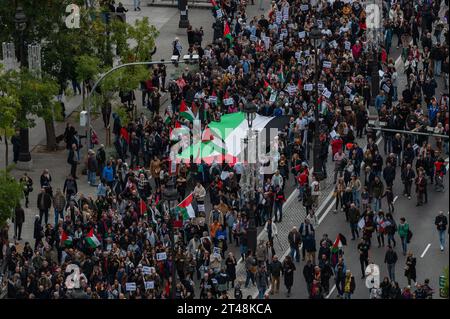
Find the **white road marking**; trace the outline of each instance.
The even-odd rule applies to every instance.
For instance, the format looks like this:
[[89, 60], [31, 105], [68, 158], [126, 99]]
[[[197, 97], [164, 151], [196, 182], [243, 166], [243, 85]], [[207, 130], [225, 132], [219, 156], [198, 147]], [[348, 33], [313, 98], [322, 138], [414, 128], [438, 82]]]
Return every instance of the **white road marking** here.
[[322, 215], [318, 221], [319, 226], [325, 217], [326, 217], [333, 207], [335, 205], [336, 199], [332, 199], [334, 200], [332, 201], [327, 209]]
[[393, 198], [393, 203], [395, 203], [398, 198], [398, 196], [395, 196], [394, 200]]
[[429, 243], [426, 247], [424, 251], [421, 256], [421, 258], [423, 258], [430, 247], [432, 245]]
[[332, 294], [336, 288], [336, 285], [334, 285], [329, 293], [326, 297], [327, 300]]

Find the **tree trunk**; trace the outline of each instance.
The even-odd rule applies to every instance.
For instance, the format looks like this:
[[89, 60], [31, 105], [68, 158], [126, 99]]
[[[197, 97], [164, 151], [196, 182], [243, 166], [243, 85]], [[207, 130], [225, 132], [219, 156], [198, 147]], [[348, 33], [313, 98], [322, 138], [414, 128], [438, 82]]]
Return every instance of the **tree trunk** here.
[[50, 151], [55, 151], [57, 147], [55, 129], [53, 120], [49, 119], [47, 120], [46, 118], [45, 122], [46, 136], [47, 145], [47, 149]]
[[5, 143], [5, 168], [8, 167], [9, 152], [8, 145], [8, 140], [6, 134], [4, 135]]

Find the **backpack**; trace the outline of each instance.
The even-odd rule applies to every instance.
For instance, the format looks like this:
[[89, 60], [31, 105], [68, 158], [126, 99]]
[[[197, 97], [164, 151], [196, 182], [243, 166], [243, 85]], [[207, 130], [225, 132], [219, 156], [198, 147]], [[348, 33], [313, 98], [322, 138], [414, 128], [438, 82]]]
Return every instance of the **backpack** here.
[[409, 244], [411, 240], [411, 239], [413, 236], [413, 235], [412, 231], [408, 229], [407, 238], [407, 243]]

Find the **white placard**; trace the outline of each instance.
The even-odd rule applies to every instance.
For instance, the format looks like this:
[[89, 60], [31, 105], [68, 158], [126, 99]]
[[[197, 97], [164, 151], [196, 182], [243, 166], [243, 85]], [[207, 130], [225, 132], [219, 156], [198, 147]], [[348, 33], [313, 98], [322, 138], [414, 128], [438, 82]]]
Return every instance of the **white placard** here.
[[218, 9], [216, 12], [216, 18], [219, 19], [223, 16], [223, 13], [221, 9]]
[[210, 103], [217, 103], [217, 96], [209, 96], [209, 99]]
[[331, 42], [330, 41], [330, 46], [334, 47], [332, 48], [337, 48], [338, 46], [337, 42], [334, 40]]
[[126, 291], [136, 291], [136, 283], [134, 282], [127, 282], [126, 285]]
[[166, 252], [160, 252], [162, 253], [157, 253], [156, 256], [157, 261], [162, 261], [167, 259], [167, 255]]
[[308, 83], [304, 85], [303, 88], [305, 91], [312, 91], [313, 89], [313, 84], [309, 83]]
[[389, 86], [388, 86], [385, 84], [383, 84], [382, 89], [387, 93], [389, 93], [390, 89]]
[[355, 97], [355, 95], [350, 95], [349, 99], [352, 103], [354, 101]]
[[250, 40], [251, 42], [255, 42], [259, 39], [254, 35], [250, 35]]
[[318, 83], [318, 89], [321, 90], [325, 88], [324, 84], [322, 83]]
[[276, 101], [277, 96], [277, 92], [273, 92], [270, 96], [269, 101], [273, 103]]
[[346, 51], [347, 50], [351, 50], [351, 43], [349, 41], [345, 41], [344, 43]]
[[270, 46], [270, 38], [268, 37], [264, 37], [263, 40], [265, 47], [266, 50], [268, 50]]
[[303, 52], [304, 56], [307, 57], [305, 56], [310, 56], [310, 50], [306, 50], [304, 51]]
[[317, 24], [319, 29], [322, 29], [323, 27], [323, 21], [321, 20], [317, 20]]
[[154, 281], [144, 281], [145, 289], [154, 289]]
[[337, 134], [335, 130], [334, 130], [330, 132], [330, 136], [333, 140], [335, 138]]
[[228, 98], [223, 100], [224, 105], [233, 105], [234, 103], [234, 99], [232, 98]]
[[151, 274], [151, 267], [147, 266], [143, 266], [142, 271], [144, 274]]
[[323, 61], [323, 67], [326, 68], [331, 68], [331, 61]]
[[346, 85], [344, 89], [347, 94], [351, 94], [352, 91], [351, 88], [350, 88], [347, 86]]
[[291, 23], [289, 23], [288, 26], [288, 28], [293, 29], [295, 28], [295, 25]]
[[325, 88], [322, 94], [324, 96], [328, 99], [330, 98], [332, 93], [326, 88]]
[[309, 6], [306, 4], [304, 4], [300, 6], [301, 11], [308, 11], [309, 10]]
[[295, 51], [295, 56], [296, 60], [300, 60], [301, 56], [301, 52], [297, 51], [296, 53]]
[[282, 12], [278, 11], [276, 13], [276, 23], [279, 24], [282, 22], [282, 17], [283, 19], [282, 15]]
[[304, 31], [302, 31], [298, 33], [299, 38], [305, 38], [306, 36], [306, 32]]
[[284, 37], [287, 37], [288, 35], [288, 30], [286, 29], [282, 29], [281, 31], [281, 35], [282, 33]]
[[226, 180], [229, 176], [229, 172], [227, 171], [222, 171], [221, 176], [220, 175], [221, 180]]
[[199, 204], [198, 207], [198, 211], [201, 212], [205, 212], [205, 205], [203, 204]]
[[214, 247], [213, 250], [214, 255], [215, 254], [219, 254], [219, 256], [221, 252], [221, 248], [217, 247]]
[[281, 50], [283, 47], [283, 43], [282, 42], [278, 42], [275, 46], [275, 47], [277, 50]]

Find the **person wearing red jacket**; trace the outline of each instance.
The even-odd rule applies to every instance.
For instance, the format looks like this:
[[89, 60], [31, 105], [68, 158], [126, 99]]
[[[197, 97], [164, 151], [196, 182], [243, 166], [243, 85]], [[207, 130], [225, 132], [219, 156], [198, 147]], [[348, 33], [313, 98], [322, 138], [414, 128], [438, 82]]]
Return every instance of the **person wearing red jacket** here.
[[342, 150], [343, 146], [343, 141], [338, 134], [337, 136], [336, 134], [336, 138], [331, 141], [332, 153], [332, 158], [334, 158], [334, 155], [340, 150]]
[[[274, 210], [275, 219], [274, 223], [278, 222], [282, 222], [282, 208], [283, 204], [286, 200], [284, 194], [284, 193], [281, 187], [277, 186], [276, 188], [276, 192], [274, 194], [274, 204], [275, 212]], [[279, 211], [279, 215], [277, 214]]]
[[303, 165], [304, 163], [302, 165], [304, 168], [298, 176], [297, 178], [298, 184], [298, 188], [299, 192], [298, 197], [298, 201], [302, 201], [306, 186], [307, 186], [309, 182], [308, 177], [309, 173], [307, 168]]

